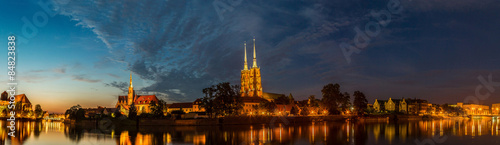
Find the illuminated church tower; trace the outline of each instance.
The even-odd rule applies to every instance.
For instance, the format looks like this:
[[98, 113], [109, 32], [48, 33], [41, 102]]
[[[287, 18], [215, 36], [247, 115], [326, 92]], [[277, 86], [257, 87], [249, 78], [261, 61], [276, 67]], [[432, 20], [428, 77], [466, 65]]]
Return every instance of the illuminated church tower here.
[[257, 65], [256, 55], [255, 44], [255, 38], [252, 40], [254, 41], [253, 56], [253, 63], [252, 68], [248, 69], [247, 59], [246, 52], [246, 43], [245, 41], [245, 45], [244, 68], [241, 72], [241, 87], [240, 91], [242, 96], [245, 97], [262, 97], [262, 89], [261, 80], [260, 69]]
[[128, 98], [127, 103], [127, 105], [131, 105], [134, 100], [135, 96], [135, 93], [133, 87], [132, 80], [132, 76], [130, 72], [130, 83], [128, 91], [128, 95], [127, 100]]

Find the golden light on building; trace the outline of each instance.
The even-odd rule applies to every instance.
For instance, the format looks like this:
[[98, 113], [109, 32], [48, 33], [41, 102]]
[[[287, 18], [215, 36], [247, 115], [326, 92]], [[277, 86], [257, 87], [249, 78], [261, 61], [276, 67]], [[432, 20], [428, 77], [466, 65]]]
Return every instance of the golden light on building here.
[[244, 68], [241, 72], [241, 87], [240, 92], [243, 98], [244, 97], [262, 97], [263, 93], [262, 90], [261, 80], [260, 69], [257, 65], [256, 53], [255, 46], [255, 37], [253, 40], [254, 44], [253, 55], [253, 64], [251, 68], [250, 69], [248, 68], [246, 50], [246, 41], [244, 44], [244, 56]]

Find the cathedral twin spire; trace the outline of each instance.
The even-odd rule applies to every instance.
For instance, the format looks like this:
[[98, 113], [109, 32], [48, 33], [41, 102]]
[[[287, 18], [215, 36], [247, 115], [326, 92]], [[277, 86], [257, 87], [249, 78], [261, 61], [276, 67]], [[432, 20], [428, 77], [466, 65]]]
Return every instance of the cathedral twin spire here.
[[[253, 40], [254, 43], [253, 48], [253, 64], [252, 68], [256, 68], [257, 66], [256, 54], [255, 41], [255, 37]], [[246, 42], [245, 40], [244, 47], [245, 45], [244, 49], [245, 53], [244, 60], [244, 70], [248, 70], [247, 58], [246, 47]]]
[[244, 44], [245, 53], [244, 60], [244, 68], [241, 72], [241, 87], [240, 92], [242, 96], [247, 97], [262, 97], [262, 89], [261, 80], [260, 69], [257, 65], [256, 54], [255, 37], [253, 40], [254, 44], [253, 49], [253, 64], [251, 68], [248, 67], [247, 59], [246, 46], [246, 41]]

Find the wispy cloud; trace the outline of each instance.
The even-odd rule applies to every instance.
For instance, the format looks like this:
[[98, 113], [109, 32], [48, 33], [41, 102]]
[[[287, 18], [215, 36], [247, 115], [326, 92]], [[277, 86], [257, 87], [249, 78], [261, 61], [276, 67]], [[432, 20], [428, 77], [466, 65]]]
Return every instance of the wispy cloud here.
[[73, 75], [72, 78], [73, 80], [80, 81], [84, 82], [93, 83], [101, 82], [101, 80], [97, 79], [91, 79], [84, 75]]
[[[405, 10], [402, 15], [392, 17], [393, 22], [364, 50], [352, 65], [347, 65], [337, 43], [354, 37], [353, 27], [361, 26], [374, 19], [369, 16], [371, 10], [386, 9], [388, 1], [336, 1], [328, 0], [306, 1], [243, 1], [238, 8], [224, 14], [224, 21], [220, 21], [210, 1], [151, 1], [139, 3], [133, 0], [128, 0], [117, 2], [91, 0], [89, 1], [72, 1], [63, 5], [57, 5], [59, 12], [77, 22], [79, 26], [91, 29], [108, 48], [111, 54], [95, 64], [95, 68], [115, 67], [115, 65], [125, 65], [142, 79], [152, 82], [150, 86], [145, 86], [142, 91], [160, 94], [167, 99], [178, 101], [189, 101], [201, 97], [202, 89], [220, 81], [239, 82], [239, 73], [243, 63], [243, 42], [247, 41], [250, 51], [252, 47], [252, 36], [256, 37], [258, 65], [262, 68], [264, 91], [283, 93], [296, 92], [304, 96], [313, 93], [318, 94], [323, 84], [340, 81], [350, 87], [359, 87], [363, 84], [376, 87], [384, 86], [393, 87], [399, 85], [417, 85], [422, 88], [430, 86], [404, 75], [443, 69], [437, 65], [452, 66], [453, 62], [440, 60], [449, 57], [437, 55], [451, 52], [444, 49], [462, 49], [448, 46], [455, 43], [423, 40], [436, 37], [436, 33], [429, 32], [445, 31], [454, 34], [461, 31], [446, 29], [432, 30], [427, 23], [442, 23], [442, 19], [423, 17], [411, 14], [433, 10], [442, 10], [448, 13], [469, 8], [481, 8], [489, 3], [495, 3], [490, 0], [475, 3], [471, 0], [445, 0], [413, 1], [401, 0]], [[125, 82], [110, 82], [107, 86], [119, 88], [123, 91], [129, 84]], [[373, 94], [387, 94], [380, 89]], [[79, 77], [83, 81], [99, 81]], [[421, 90], [408, 88], [418, 94]], [[425, 60], [426, 65], [416, 63]], [[408, 20], [412, 16], [421, 17]], [[442, 34], [444, 38], [448, 38], [448, 34]], [[464, 51], [457, 55], [468, 54]], [[117, 79], [120, 77], [106, 74]], [[436, 74], [441, 77], [448, 74]], [[455, 78], [440, 80], [449, 81]], [[314, 87], [318, 87], [316, 91], [312, 91]], [[248, 51], [250, 59], [252, 52]]]
[[110, 73], [106, 74], [114, 78], [119, 79], [120, 79], [120, 76], [119, 76], [115, 74]]

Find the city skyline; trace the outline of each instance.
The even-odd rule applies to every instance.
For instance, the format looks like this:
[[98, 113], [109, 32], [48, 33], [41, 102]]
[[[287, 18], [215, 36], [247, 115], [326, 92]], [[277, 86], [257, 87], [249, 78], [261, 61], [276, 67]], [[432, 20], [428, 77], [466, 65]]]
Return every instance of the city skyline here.
[[[493, 82], [500, 82], [498, 38], [498, 2], [490, 0], [476, 2], [469, 0], [436, 2], [400, 1], [403, 11], [399, 14], [392, 14], [390, 23], [382, 27], [379, 34], [371, 38], [370, 43], [358, 53], [352, 54], [349, 62], [339, 46], [342, 42], [350, 43], [356, 36], [355, 27], [365, 30], [366, 24], [378, 20], [371, 15], [371, 11], [379, 12], [386, 9], [388, 1], [367, 2], [363, 1], [336, 2], [324, 1], [289, 3], [285, 1], [270, 2], [264, 1], [245, 1], [229, 4], [232, 10], [220, 11], [221, 7], [217, 3], [209, 2], [160, 1], [137, 5], [130, 1], [112, 3], [92, 1], [82, 2], [67, 2], [54, 0], [53, 15], [48, 14], [46, 25], [34, 24], [36, 33], [30, 31], [33, 36], [26, 35], [23, 31], [26, 20], [33, 24], [33, 16], [48, 12], [35, 1], [9, 2], [2, 6], [0, 15], [7, 23], [0, 23], [0, 33], [6, 36], [11, 34], [27, 39], [17, 41], [17, 60], [18, 93], [27, 95], [33, 104], [41, 104], [45, 111], [61, 113], [77, 103], [85, 107], [105, 106], [110, 108], [117, 103], [117, 96], [127, 94], [129, 72], [134, 76], [134, 86], [137, 91], [153, 94], [169, 103], [192, 101], [202, 97], [202, 89], [220, 82], [227, 82], [240, 86], [240, 72], [243, 68], [243, 42], [251, 42], [255, 35], [258, 64], [261, 70], [263, 92], [288, 94], [292, 93], [296, 100], [305, 100], [310, 94], [321, 98], [321, 88], [328, 83], [340, 83], [342, 91], [352, 93], [357, 89], [365, 93], [370, 104], [376, 99], [401, 98], [421, 98], [437, 104], [462, 102], [469, 96], [475, 96], [476, 86], [482, 84], [478, 77], [488, 78], [491, 73]], [[500, 101], [498, 90], [479, 103], [488, 105]], [[0, 83], [8, 82], [7, 75], [2, 75]], [[6, 38], [0, 42], [6, 44]], [[112, 9], [117, 7], [125, 9]]]

